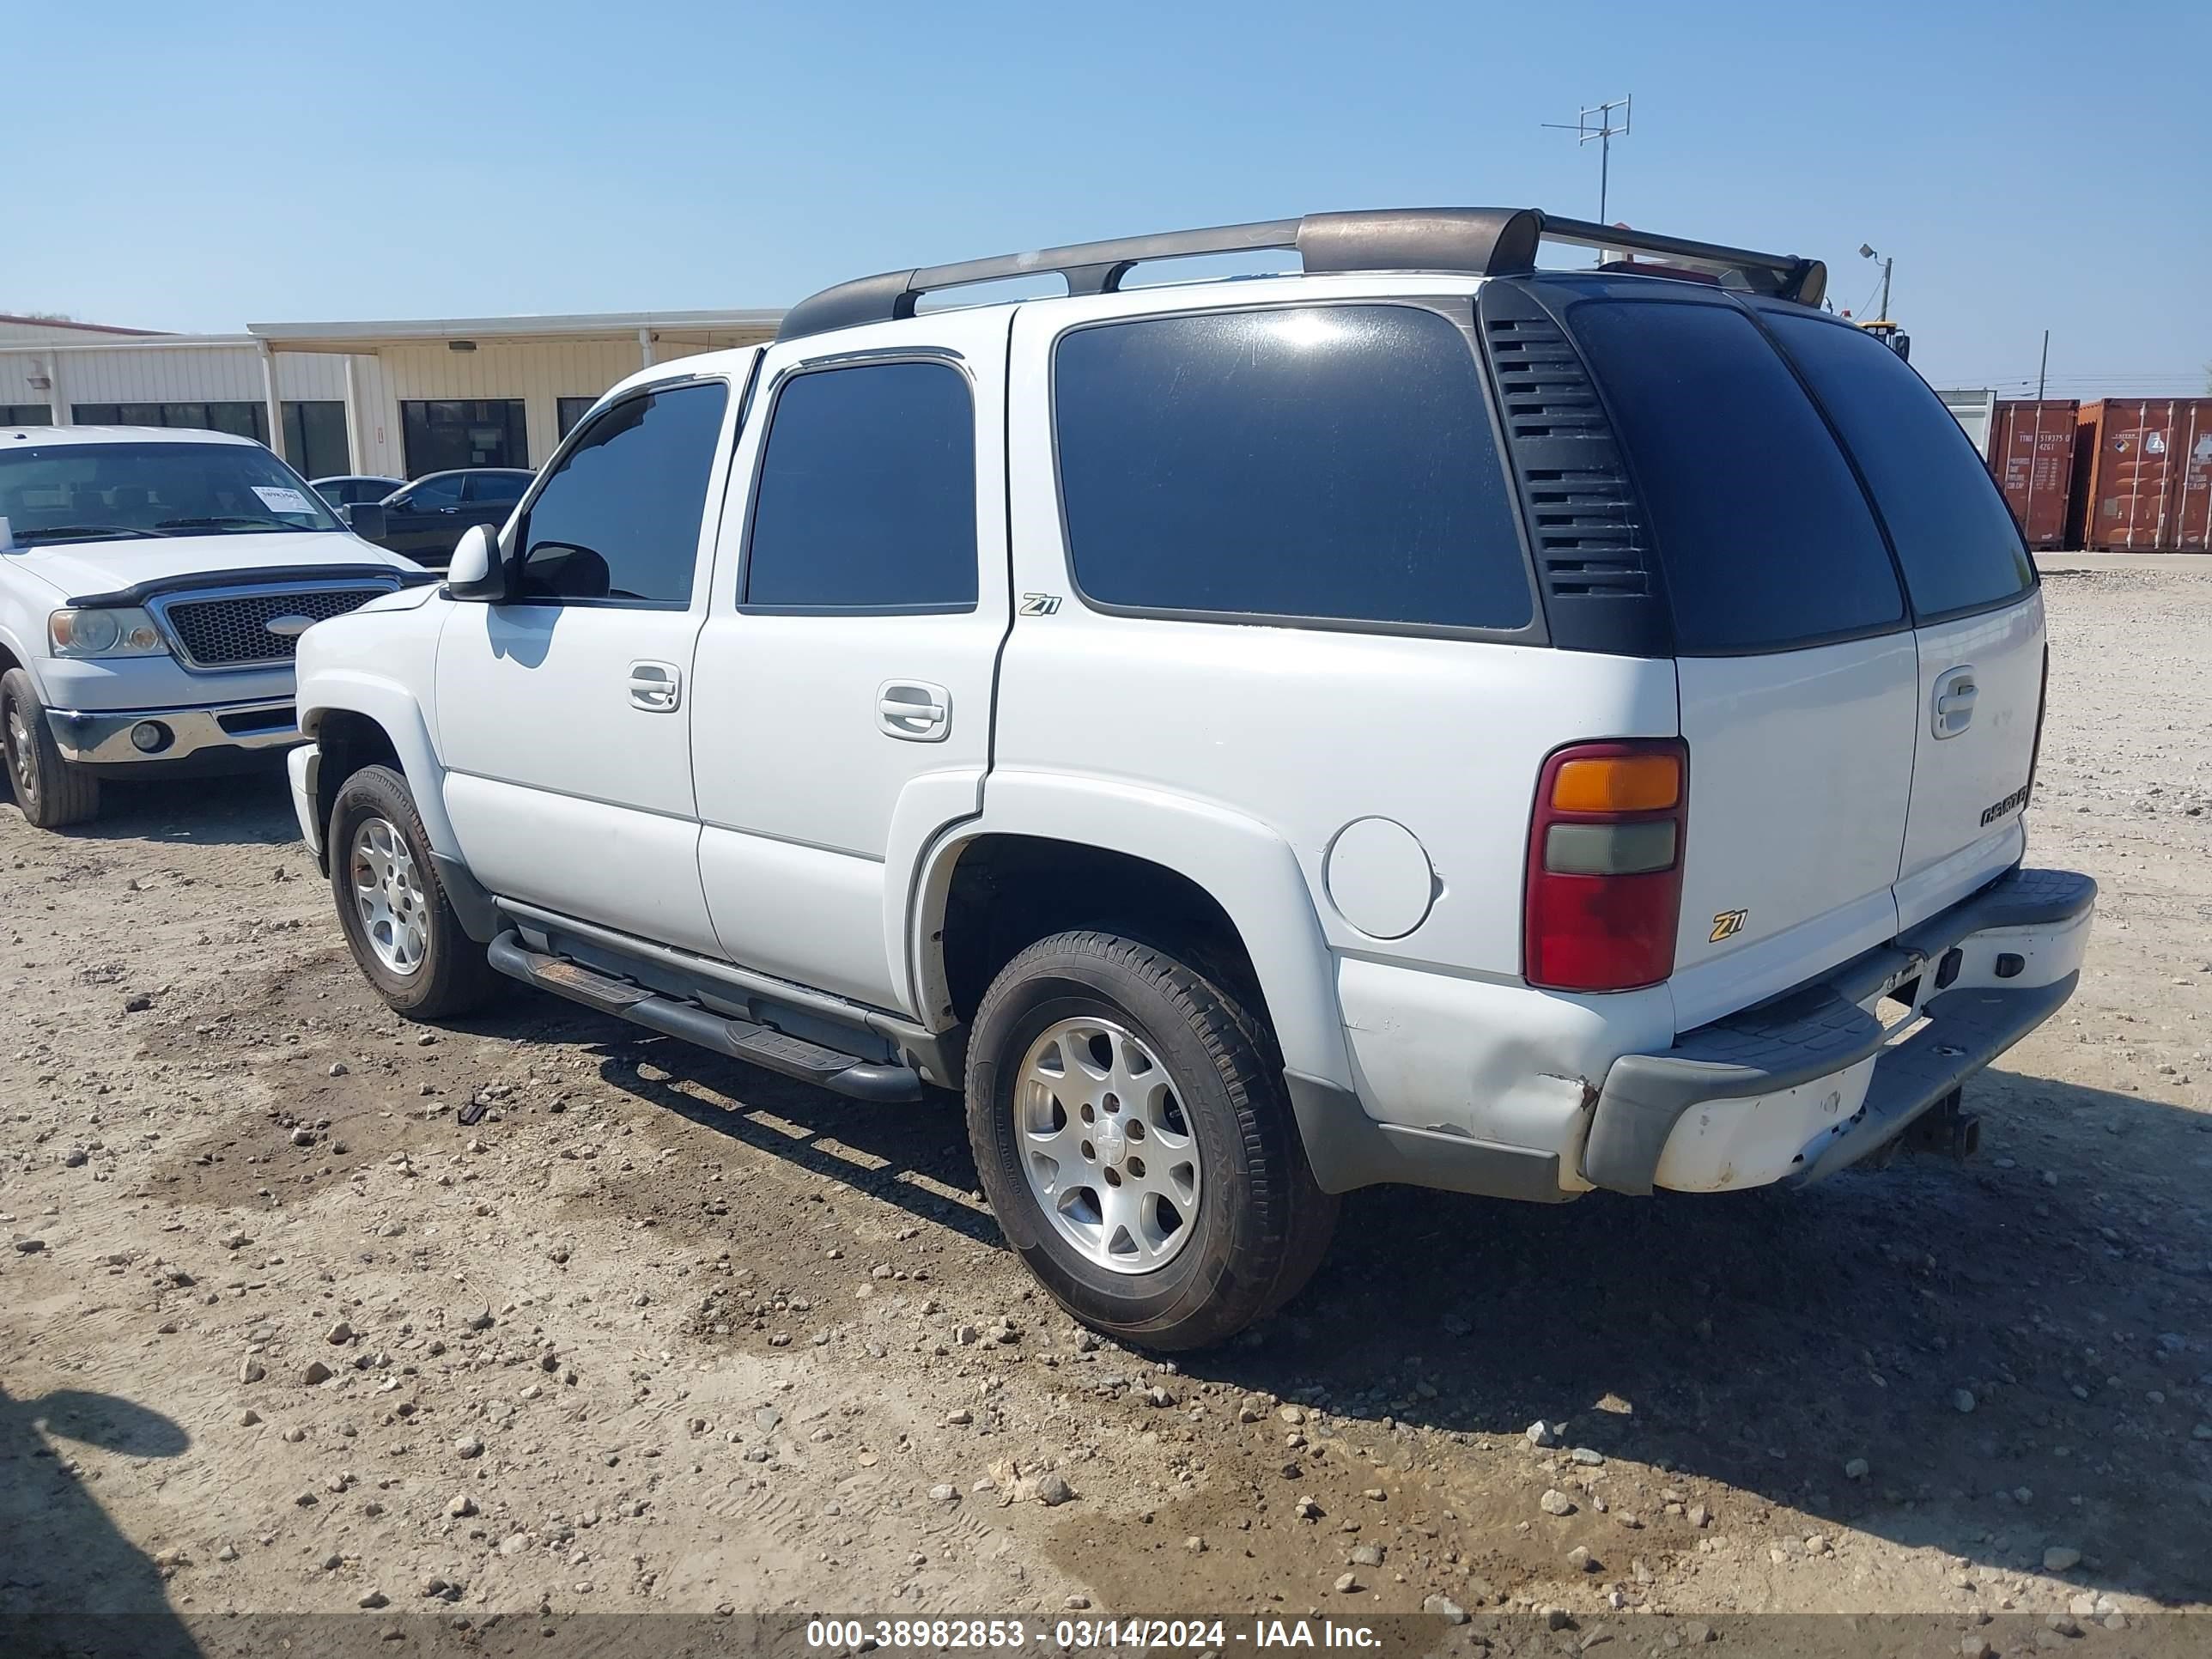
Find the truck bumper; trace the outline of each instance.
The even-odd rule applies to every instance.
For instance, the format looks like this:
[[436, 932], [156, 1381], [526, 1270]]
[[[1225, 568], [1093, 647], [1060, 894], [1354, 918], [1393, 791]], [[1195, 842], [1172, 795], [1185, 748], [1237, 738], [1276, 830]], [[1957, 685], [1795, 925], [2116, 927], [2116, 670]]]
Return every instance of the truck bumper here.
[[46, 711], [50, 728], [62, 757], [73, 763], [103, 766], [168, 763], [219, 750], [254, 750], [295, 744], [301, 740], [293, 700], [288, 698], [199, 707], [82, 711], [57, 708]]
[[2077, 872], [2015, 870], [1906, 933], [1782, 998], [1683, 1034], [1665, 1051], [1622, 1056], [1605, 1074], [1583, 1151], [1583, 1176], [1595, 1186], [1640, 1195], [1656, 1188], [1716, 1192], [1783, 1181], [1809, 1183], [1875, 1153], [2057, 1010], [2074, 992], [2095, 901], [2095, 882]]

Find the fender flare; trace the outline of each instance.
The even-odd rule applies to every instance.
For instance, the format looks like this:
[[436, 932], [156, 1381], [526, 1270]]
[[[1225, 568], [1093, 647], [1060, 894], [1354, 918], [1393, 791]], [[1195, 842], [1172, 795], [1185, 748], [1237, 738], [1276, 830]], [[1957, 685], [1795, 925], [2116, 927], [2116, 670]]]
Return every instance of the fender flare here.
[[343, 669], [317, 673], [310, 685], [301, 689], [299, 720], [302, 733], [316, 739], [325, 716], [335, 713], [356, 714], [374, 721], [386, 732], [398, 757], [433, 851], [442, 858], [459, 862], [462, 854], [442, 798], [445, 773], [419, 702], [404, 686], [380, 677]]
[[1257, 820], [1195, 799], [1103, 780], [1000, 769], [988, 774], [982, 813], [950, 826], [924, 850], [909, 887], [911, 971], [918, 1012], [933, 1028], [950, 1023], [940, 937], [954, 868], [966, 846], [983, 836], [1018, 835], [1073, 843], [1139, 858], [1183, 875], [1212, 895], [1237, 929], [1254, 967], [1287, 1068], [1349, 1090], [1354, 1082], [1334, 985], [1334, 962], [1297, 852], [1278, 833]]

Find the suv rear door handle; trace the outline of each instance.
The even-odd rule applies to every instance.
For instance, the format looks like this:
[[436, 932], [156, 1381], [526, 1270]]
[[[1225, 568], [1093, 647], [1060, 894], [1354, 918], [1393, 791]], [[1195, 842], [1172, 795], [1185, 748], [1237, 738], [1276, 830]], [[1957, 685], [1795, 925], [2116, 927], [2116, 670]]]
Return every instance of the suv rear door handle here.
[[629, 691], [632, 706], [648, 712], [674, 712], [680, 705], [681, 672], [674, 665], [642, 659], [629, 664]]
[[945, 687], [929, 683], [886, 681], [878, 689], [879, 728], [888, 736], [909, 741], [942, 742], [949, 734], [951, 696]]
[[1966, 729], [1972, 719], [1978, 690], [1972, 665], [1961, 665], [1945, 672], [1935, 683], [1931, 728], [1934, 738], [1939, 740], [1956, 736]]

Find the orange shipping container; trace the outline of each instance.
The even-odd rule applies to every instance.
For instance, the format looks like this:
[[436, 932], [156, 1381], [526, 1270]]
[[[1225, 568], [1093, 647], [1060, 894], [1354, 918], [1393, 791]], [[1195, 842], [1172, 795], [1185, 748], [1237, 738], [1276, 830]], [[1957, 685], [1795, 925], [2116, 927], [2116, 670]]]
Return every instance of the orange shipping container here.
[[2000, 400], [1994, 406], [1989, 451], [1990, 468], [2030, 548], [2040, 551], [2067, 546], [2079, 404], [2074, 400]]
[[2114, 398], [2083, 406], [2078, 420], [2078, 495], [2076, 505], [2085, 547], [2099, 550], [2205, 551], [2212, 534], [2212, 398], [2164, 399]]

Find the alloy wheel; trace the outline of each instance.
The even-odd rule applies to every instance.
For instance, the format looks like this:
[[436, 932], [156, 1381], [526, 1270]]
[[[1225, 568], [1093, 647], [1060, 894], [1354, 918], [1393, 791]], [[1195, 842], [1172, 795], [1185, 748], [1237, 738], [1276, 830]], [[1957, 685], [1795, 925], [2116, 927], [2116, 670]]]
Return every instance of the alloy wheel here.
[[1060, 1237], [1087, 1260], [1112, 1272], [1130, 1274], [1151, 1272], [1171, 1261], [1193, 1237], [1201, 1186], [1201, 1153], [1173, 1079], [1146, 1042], [1122, 1025], [1102, 1018], [1081, 1018], [1056, 1022], [1034, 1041], [1020, 1066], [1015, 1102], [1021, 1164], [1033, 1195]]

